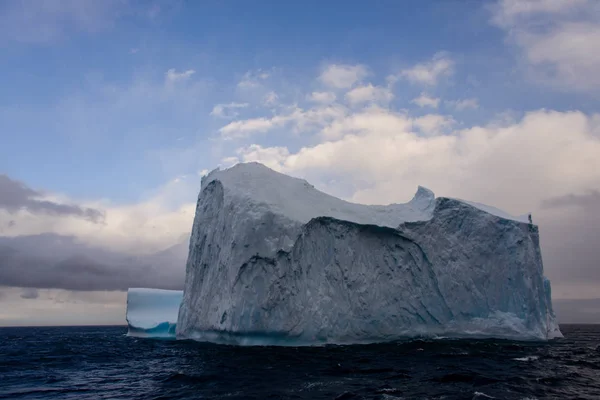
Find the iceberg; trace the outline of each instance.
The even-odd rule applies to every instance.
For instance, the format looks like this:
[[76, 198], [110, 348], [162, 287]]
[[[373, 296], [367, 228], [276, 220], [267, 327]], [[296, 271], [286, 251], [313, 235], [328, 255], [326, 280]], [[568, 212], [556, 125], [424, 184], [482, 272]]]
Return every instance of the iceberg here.
[[128, 336], [145, 337], [175, 338], [177, 317], [183, 294], [183, 291], [177, 290], [150, 289], [148, 288], [129, 288], [127, 295], [127, 303], [126, 318], [128, 325]]
[[452, 337], [505, 338], [521, 340], [546, 340], [561, 336], [551, 304], [550, 282], [544, 277], [538, 227], [528, 222], [527, 217], [513, 217], [493, 207], [445, 197], [436, 198], [430, 190], [420, 186], [411, 202], [384, 206], [353, 204], [318, 191], [306, 181], [279, 173], [257, 163], [245, 163], [223, 170], [214, 170], [202, 179], [190, 241], [184, 290], [176, 328], [177, 338], [243, 345], [311, 345], [369, 343], [419, 337]]

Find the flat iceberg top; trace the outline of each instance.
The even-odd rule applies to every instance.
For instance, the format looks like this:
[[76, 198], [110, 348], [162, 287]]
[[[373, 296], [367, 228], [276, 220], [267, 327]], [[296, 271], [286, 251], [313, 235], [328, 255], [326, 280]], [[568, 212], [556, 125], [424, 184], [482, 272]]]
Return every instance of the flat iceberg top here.
[[518, 222], [529, 223], [528, 214], [518, 216], [514, 216], [507, 213], [495, 207], [486, 205], [472, 201], [468, 201], [460, 199], [453, 199], [459, 201], [472, 206], [488, 213], [505, 219], [517, 221]]
[[[215, 169], [202, 179], [202, 189], [215, 180], [220, 181], [229, 193], [257, 206], [265, 206], [271, 211], [285, 216], [289, 219], [305, 223], [314, 218], [325, 216], [356, 223], [396, 228], [404, 222], [426, 221], [432, 218], [435, 207], [435, 194], [425, 187], [419, 186], [415, 196], [408, 203], [384, 205], [365, 205], [348, 202], [317, 190], [305, 180], [289, 176], [275, 171], [259, 163], [250, 163], [241, 163], [224, 170]], [[497, 208], [479, 203], [460, 199], [454, 199], [501, 218], [527, 223], [528, 215], [513, 216]]]
[[184, 291], [142, 288], [129, 288], [127, 296], [127, 305], [126, 318], [130, 328], [141, 330], [148, 330], [153, 329], [162, 324], [175, 324], [177, 320], [179, 309]]
[[258, 214], [263, 206], [275, 213], [283, 215], [292, 220], [305, 223], [314, 218], [325, 216], [360, 224], [376, 225], [395, 228], [404, 222], [422, 221], [431, 219], [435, 205], [435, 197], [433, 192], [423, 187], [419, 188], [413, 199], [407, 203], [382, 206], [378, 205], [365, 205], [348, 202], [322, 192], [316, 189], [305, 180], [291, 177], [277, 172], [259, 163], [243, 163], [224, 170], [214, 170], [208, 175], [202, 179], [202, 189], [215, 180], [220, 181], [227, 192], [247, 203], [255, 204]]

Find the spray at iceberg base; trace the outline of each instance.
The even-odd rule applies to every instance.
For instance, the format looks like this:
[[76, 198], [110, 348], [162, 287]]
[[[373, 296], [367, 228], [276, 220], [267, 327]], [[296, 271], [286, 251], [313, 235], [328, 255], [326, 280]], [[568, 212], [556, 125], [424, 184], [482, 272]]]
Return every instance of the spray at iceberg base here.
[[183, 291], [140, 288], [129, 288], [127, 298], [127, 306], [126, 317], [128, 324], [128, 335], [138, 337], [170, 338], [174, 339], [176, 334], [176, 325], [178, 313], [183, 294]]

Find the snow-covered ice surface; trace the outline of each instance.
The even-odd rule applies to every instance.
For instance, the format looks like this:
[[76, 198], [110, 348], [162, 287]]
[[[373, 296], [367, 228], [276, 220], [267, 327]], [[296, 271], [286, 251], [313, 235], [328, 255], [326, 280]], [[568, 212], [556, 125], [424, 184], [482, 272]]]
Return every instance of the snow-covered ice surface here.
[[250, 163], [213, 171], [202, 179], [190, 244], [184, 293], [177, 325], [177, 337], [236, 344], [306, 345], [332, 343], [365, 343], [422, 336], [435, 337], [487, 337], [542, 340], [561, 336], [551, 305], [550, 282], [544, 277], [537, 227], [491, 207], [448, 198], [436, 198], [432, 192], [420, 186], [411, 202], [386, 206], [369, 206], [350, 203], [320, 192], [307, 182], [278, 173], [258, 163]]
[[502, 218], [516, 221], [525, 223], [529, 223], [528, 216], [531, 214], [525, 214], [518, 216], [514, 216], [507, 213], [495, 207], [490, 206], [475, 202], [459, 199], [455, 199], [455, 200], [468, 204], [472, 206], [488, 213]]
[[184, 291], [141, 288], [129, 288], [127, 296], [127, 306], [126, 317], [128, 324], [128, 336], [151, 337], [175, 337], [175, 328], [179, 309]]

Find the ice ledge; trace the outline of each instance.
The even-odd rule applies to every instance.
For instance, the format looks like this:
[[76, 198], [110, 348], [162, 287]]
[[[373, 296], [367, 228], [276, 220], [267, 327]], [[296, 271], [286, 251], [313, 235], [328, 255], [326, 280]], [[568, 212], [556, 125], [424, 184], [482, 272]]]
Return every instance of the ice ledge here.
[[454, 198], [449, 198], [466, 204], [467, 204], [485, 212], [499, 217], [504, 219], [511, 220], [524, 223], [530, 223], [529, 219], [530, 213], [525, 214], [518, 216], [514, 216], [507, 213], [506, 212], [495, 207], [486, 205], [481, 203]]
[[296, 346], [300, 347], [309, 346], [344, 345], [368, 344], [429, 339], [433, 340], [482, 339], [516, 340], [530, 342], [545, 341], [564, 337], [557, 328], [551, 332], [546, 332], [529, 328], [524, 320], [509, 312], [493, 311], [486, 317], [476, 317], [469, 320], [457, 321], [452, 321], [442, 326], [423, 325], [399, 330], [393, 334], [378, 336], [355, 337], [351, 335], [334, 339], [319, 337], [309, 338], [300, 333], [281, 331], [235, 331], [220, 329], [195, 330], [179, 334], [177, 338], [184, 340], [189, 339], [201, 342], [207, 342], [219, 344], [245, 346]]
[[[313, 218], [324, 216], [361, 224], [395, 227], [405, 222], [426, 221], [432, 218], [436, 200], [434, 192], [423, 186], [418, 186], [417, 191], [408, 203], [395, 203], [387, 205], [367, 205], [348, 202], [319, 191], [304, 179], [295, 178], [275, 171], [257, 162], [237, 164], [227, 169], [216, 168], [206, 175], [202, 177], [200, 195], [208, 185], [215, 181], [220, 182], [228, 194], [248, 203], [253, 203], [257, 206], [267, 207], [273, 212], [305, 224]], [[501, 218], [529, 224], [529, 214], [514, 216], [495, 207], [457, 198], [447, 197]]]

